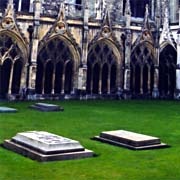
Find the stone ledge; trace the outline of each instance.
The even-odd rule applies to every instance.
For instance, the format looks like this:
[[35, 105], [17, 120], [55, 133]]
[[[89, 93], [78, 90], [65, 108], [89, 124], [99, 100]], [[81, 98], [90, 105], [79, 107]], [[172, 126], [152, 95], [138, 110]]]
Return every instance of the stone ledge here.
[[24, 146], [11, 141], [12, 140], [5, 140], [2, 146], [7, 149], [10, 150], [11, 150], [26, 157], [28, 157], [32, 159], [32, 160], [36, 160], [40, 162], [54, 161], [69, 160], [84, 158], [93, 157], [94, 155], [95, 154], [91, 151], [86, 149], [84, 151], [72, 152], [64, 153], [50, 154], [52, 155], [43, 154], [41, 153]]
[[0, 113], [16, 113], [18, 111], [16, 109], [7, 107], [0, 107]]
[[170, 147], [169, 145], [162, 143], [161, 142], [159, 138], [145, 135], [127, 131], [123, 130], [115, 130], [117, 131], [113, 131], [101, 132], [99, 136], [95, 136], [95, 137], [91, 139], [96, 140], [110, 144], [118, 146], [120, 146], [135, 150], [155, 149], [160, 148]]
[[152, 145], [142, 146], [137, 147], [126, 144], [111, 140], [99, 137], [100, 136], [95, 136], [95, 137], [91, 139], [96, 140], [97, 140], [101, 142], [107, 143], [113, 145], [127, 148], [133, 150], [142, 150], [155, 149], [166, 148], [171, 146], [168, 145], [163, 143], [159, 144]]
[[37, 103], [35, 104], [30, 106], [30, 108], [41, 111], [45, 112], [54, 111], [64, 111], [64, 108], [60, 106], [52, 104], [44, 103]]

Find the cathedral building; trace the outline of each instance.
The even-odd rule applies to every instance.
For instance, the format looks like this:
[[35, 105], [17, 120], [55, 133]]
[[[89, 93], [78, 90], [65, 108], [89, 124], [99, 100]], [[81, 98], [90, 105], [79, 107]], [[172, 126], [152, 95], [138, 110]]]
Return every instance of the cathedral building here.
[[180, 53], [179, 0], [85, 0], [0, 0], [0, 99], [5, 99], [16, 100], [25, 98], [28, 99], [67, 99], [75, 98], [80, 99], [128, 99], [139, 98], [176, 99], [180, 99]]

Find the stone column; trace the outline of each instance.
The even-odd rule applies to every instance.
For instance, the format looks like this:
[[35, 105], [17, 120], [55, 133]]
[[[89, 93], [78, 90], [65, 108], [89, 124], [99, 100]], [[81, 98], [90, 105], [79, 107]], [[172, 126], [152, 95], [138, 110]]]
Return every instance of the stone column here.
[[133, 83], [132, 81], [133, 85], [133, 89], [132, 93], [135, 93], [135, 89], [136, 85], [135, 82], [136, 78], [135, 80], [136, 76], [136, 72], [135, 74], [136, 70], [135, 72], [135, 67], [133, 67], [133, 76], [132, 74], [133, 78], [132, 76], [133, 80]]
[[23, 0], [19, 0], [18, 7], [18, 11], [20, 12], [21, 11], [22, 1]]
[[140, 94], [143, 94], [143, 66], [141, 64], [140, 71]]
[[159, 70], [158, 66], [155, 66], [154, 73], [154, 81], [153, 90], [152, 94], [153, 98], [158, 98], [159, 96], [159, 91], [158, 87], [159, 81]]
[[89, 29], [88, 25], [89, 19], [89, 14], [88, 1], [86, 0], [84, 0], [83, 9], [84, 7], [84, 18], [83, 22], [82, 39], [82, 52], [81, 63], [79, 68], [78, 83], [78, 88], [80, 91], [80, 93], [85, 94], [87, 82], [87, 66], [88, 50], [88, 40], [89, 42], [88, 33]]
[[131, 53], [132, 36], [131, 33], [131, 12], [130, 1], [128, 0], [126, 1], [125, 10], [126, 27], [126, 33], [125, 42], [124, 49], [125, 47], [124, 54], [125, 58], [124, 59], [125, 63], [124, 70], [125, 77], [124, 75], [124, 90], [123, 95], [125, 99], [129, 99], [131, 98], [130, 85], [130, 79], [131, 71], [130, 67]]
[[102, 93], [102, 67], [100, 67], [99, 76], [99, 87], [98, 94], [101, 95]]
[[102, 19], [103, 17], [104, 9], [106, 5], [104, 1], [105, 0], [96, 0], [96, 8], [95, 6], [96, 12], [96, 19]]
[[37, 60], [38, 53], [39, 35], [40, 18], [41, 8], [41, 0], [34, 0], [34, 16], [33, 23], [34, 23], [31, 31], [32, 35], [30, 35], [30, 49], [29, 54], [30, 52], [29, 59], [28, 75], [29, 77], [27, 79], [27, 88], [29, 91], [28, 99], [30, 99], [34, 96], [31, 95], [35, 93], [35, 84], [36, 78]]
[[107, 90], [107, 94], [110, 94], [111, 92], [111, 82], [110, 84], [111, 80], [111, 69], [109, 66], [108, 75]]
[[178, 30], [177, 39], [178, 37], [177, 42], [177, 61], [176, 76], [176, 86], [175, 97], [176, 99], [180, 99], [180, 29]]
[[148, 94], [150, 94], [151, 90], [151, 67], [149, 65], [148, 70]]
[[34, 0], [30, 0], [30, 3], [29, 12], [33, 12], [34, 7], [33, 2], [34, 4]]
[[[179, 28], [177, 34], [177, 43], [176, 41], [177, 45], [177, 61], [176, 76], [176, 83], [175, 98], [179, 100], [180, 100], [180, 29]], [[180, 28], [180, 9], [179, 7], [179, 26]]]
[[169, 3], [170, 9], [169, 7], [170, 11], [170, 21], [174, 23], [178, 22], [178, 6], [179, 8], [178, 4], [179, 4], [178, 0], [170, 0]]
[[122, 19], [123, 13], [124, 0], [115, 0], [114, 5], [114, 10], [113, 15], [116, 21], [120, 21], [121, 17]]
[[155, 15], [155, 0], [151, 0], [151, 18], [154, 19]]
[[12, 60], [12, 64], [10, 72], [9, 84], [8, 91], [8, 95], [11, 95], [12, 91], [12, 87], [13, 75], [14, 66], [14, 62]]
[[56, 69], [56, 64], [54, 62], [53, 66], [53, 70], [52, 79], [52, 92], [50, 93], [55, 94], [55, 83]]
[[93, 73], [94, 69], [95, 68], [91, 67], [91, 81], [90, 86], [91, 96], [93, 93], [93, 75], [94, 71]]
[[63, 68], [62, 81], [62, 85], [61, 94], [64, 95], [65, 91], [65, 71], [66, 65], [64, 64]]
[[45, 94], [45, 82], [46, 68], [46, 62], [43, 66], [43, 71], [42, 84], [42, 94]]
[[128, 30], [126, 32], [125, 48], [125, 60], [124, 75], [124, 98], [126, 99], [130, 99], [131, 97], [130, 85], [131, 73], [130, 65], [131, 55], [131, 32], [132, 31]]

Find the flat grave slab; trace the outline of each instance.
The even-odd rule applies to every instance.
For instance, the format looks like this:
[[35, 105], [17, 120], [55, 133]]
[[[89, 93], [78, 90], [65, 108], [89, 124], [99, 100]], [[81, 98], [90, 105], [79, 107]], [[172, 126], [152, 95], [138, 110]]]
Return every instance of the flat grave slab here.
[[63, 160], [76, 159], [89, 157], [93, 157], [94, 153], [91, 151], [86, 149], [77, 141], [60, 136], [50, 133], [42, 131], [28, 131], [30, 132], [25, 132], [19, 133], [10, 140], [5, 140], [3, 144], [3, 148], [4, 147], [15, 152], [28, 157], [34, 160], [36, 160], [42, 162], [48, 161]]
[[64, 111], [64, 108], [60, 106], [52, 104], [44, 103], [37, 103], [35, 104], [30, 106], [30, 108], [36, 109], [37, 110], [46, 112], [53, 111]]
[[131, 149], [137, 150], [150, 149], [154, 149], [159, 148], [170, 147], [166, 144], [162, 143], [161, 142], [159, 138], [145, 135], [132, 132], [123, 130], [115, 130], [117, 131], [113, 131], [101, 132], [99, 136], [96, 136], [92, 139], [96, 140], [114, 145], [119, 146], [125, 147]]
[[17, 111], [17, 109], [6, 107], [0, 107], [0, 113], [16, 113]]

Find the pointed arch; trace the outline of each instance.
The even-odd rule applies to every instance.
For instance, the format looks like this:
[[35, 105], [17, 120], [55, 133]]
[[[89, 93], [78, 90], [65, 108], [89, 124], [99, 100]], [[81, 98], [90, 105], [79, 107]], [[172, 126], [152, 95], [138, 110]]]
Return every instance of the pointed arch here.
[[6, 58], [8, 59], [5, 59], [1, 67], [1, 80], [0, 85], [1, 89], [0, 87], [1, 96], [2, 98], [6, 98], [6, 96], [8, 93], [10, 81], [11, 72], [12, 68], [12, 60], [10, 58]]
[[[46, 42], [40, 42], [38, 55], [37, 62], [37, 68], [36, 89], [36, 93], [49, 94], [70, 94], [77, 85], [78, 75], [78, 68], [80, 64], [80, 53], [78, 50], [71, 41], [71, 40], [66, 37], [62, 35], [55, 35], [47, 40]], [[42, 70], [40, 66], [45, 66], [46, 62], [50, 60], [51, 61], [53, 65], [51, 71], [52, 69], [52, 77], [47, 80], [45, 80], [46, 73], [46, 69], [45, 68]], [[47, 84], [51, 85], [51, 91], [45, 91], [44, 87], [48, 85]]]
[[137, 96], [141, 95], [142, 96], [151, 96], [152, 94], [154, 79], [154, 75], [153, 77], [154, 71], [154, 67], [157, 63], [157, 61], [154, 54], [155, 54], [153, 46], [151, 42], [145, 41], [141, 41], [141, 43], [140, 44], [135, 46], [133, 49], [131, 56], [131, 79], [130, 81], [131, 85], [130, 85], [133, 96], [137, 97]]
[[[28, 53], [27, 48], [24, 42], [20, 36], [15, 33], [10, 31], [11, 30], [1, 30], [0, 33], [0, 54], [1, 58], [0, 63], [1, 68], [0, 69], [0, 73], [2, 77], [0, 81], [0, 96], [4, 98], [6, 98], [8, 93], [10, 96], [10, 94], [15, 96], [20, 93], [20, 89], [26, 85], [21, 82], [25, 83], [23, 75], [23, 73], [26, 77], [26, 73], [25, 64], [27, 63], [28, 57]], [[3, 78], [5, 71], [6, 68], [2, 65], [6, 62], [7, 59], [11, 59], [11, 65], [9, 70], [8, 68], [8, 72], [10, 73], [7, 77], [10, 79], [7, 81]], [[6, 84], [6, 88], [4, 90], [3, 83], [5, 83], [5, 82], [9, 84]], [[8, 86], [8, 91], [7, 89]]]
[[[87, 72], [87, 93], [92, 94], [114, 94], [120, 85], [121, 80], [122, 82], [123, 77], [120, 77], [118, 71], [119, 73], [122, 69], [123, 61], [123, 57], [115, 43], [113, 42], [109, 39], [102, 39], [93, 43], [89, 48], [89, 50], [87, 62], [88, 71]], [[97, 84], [97, 80], [98, 80], [98, 86], [96, 83], [96, 87], [94, 84], [95, 84], [94, 80]], [[97, 68], [97, 64], [99, 64], [99, 67], [97, 71]]]
[[177, 52], [175, 48], [172, 45], [168, 44], [164, 44], [160, 47], [162, 47], [160, 51], [159, 66], [159, 87], [160, 97], [163, 98], [173, 98], [176, 86], [176, 72], [177, 56]]

